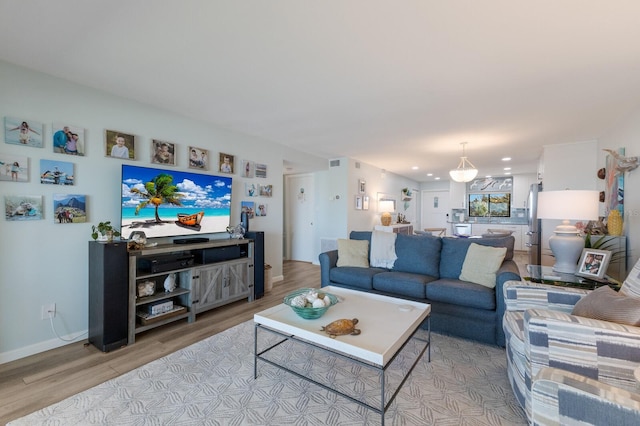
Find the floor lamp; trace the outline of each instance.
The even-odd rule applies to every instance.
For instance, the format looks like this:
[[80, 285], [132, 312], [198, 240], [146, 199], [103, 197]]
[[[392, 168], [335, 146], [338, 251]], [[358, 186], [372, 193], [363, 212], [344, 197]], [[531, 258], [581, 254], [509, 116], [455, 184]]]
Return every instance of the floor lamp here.
[[538, 196], [538, 211], [537, 217], [541, 219], [558, 219], [563, 220], [562, 224], [557, 226], [554, 231], [555, 235], [549, 237], [549, 245], [556, 261], [553, 270], [562, 273], [575, 273], [577, 269], [577, 263], [584, 247], [584, 239], [579, 236], [579, 231], [575, 226], [570, 224], [570, 220], [598, 220], [599, 195], [598, 191], [574, 190], [565, 190], [563, 191], [541, 191]]

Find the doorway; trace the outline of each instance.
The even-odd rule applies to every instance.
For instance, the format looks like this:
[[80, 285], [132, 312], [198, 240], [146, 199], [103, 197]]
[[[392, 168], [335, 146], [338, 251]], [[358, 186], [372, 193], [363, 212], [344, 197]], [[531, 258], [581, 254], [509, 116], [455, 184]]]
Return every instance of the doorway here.
[[421, 226], [424, 228], [444, 228], [448, 231], [450, 231], [449, 216], [450, 212], [449, 195], [449, 191], [433, 191], [423, 190], [421, 193]]
[[314, 258], [314, 250], [313, 248], [315, 239], [314, 218], [314, 177], [310, 174], [305, 174], [301, 175], [289, 175], [285, 176], [285, 188], [284, 243], [284, 259], [308, 262], [313, 262]]

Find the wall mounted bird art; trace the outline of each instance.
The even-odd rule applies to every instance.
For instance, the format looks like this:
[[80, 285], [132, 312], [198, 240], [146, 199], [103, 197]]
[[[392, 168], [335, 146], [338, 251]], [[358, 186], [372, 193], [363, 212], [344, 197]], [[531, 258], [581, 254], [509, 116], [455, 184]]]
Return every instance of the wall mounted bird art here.
[[637, 156], [631, 157], [625, 157], [612, 150], [608, 149], [602, 149], [611, 154], [615, 158], [616, 162], [615, 169], [620, 172], [626, 172], [631, 171], [635, 169], [639, 166], [639, 159]]

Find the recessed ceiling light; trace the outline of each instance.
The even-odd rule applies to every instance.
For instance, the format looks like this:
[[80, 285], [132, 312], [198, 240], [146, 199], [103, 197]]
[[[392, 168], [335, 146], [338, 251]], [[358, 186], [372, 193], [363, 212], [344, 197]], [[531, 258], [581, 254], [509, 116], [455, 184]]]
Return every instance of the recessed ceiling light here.
[[506, 172], [503, 174], [507, 175], [511, 175], [511, 172]]
[[435, 180], [440, 180], [440, 177], [435, 177]]
[[485, 178], [490, 178], [493, 176], [490, 175], [486, 175]]
[[412, 166], [412, 170], [417, 170], [420, 168], [417, 166]]
[[433, 176], [433, 173], [427, 173], [428, 178], [429, 177]]
[[504, 170], [507, 171], [511, 170], [511, 167], [505, 167]]
[[511, 161], [512, 158], [510, 157], [506, 157], [502, 158], [502, 161]]

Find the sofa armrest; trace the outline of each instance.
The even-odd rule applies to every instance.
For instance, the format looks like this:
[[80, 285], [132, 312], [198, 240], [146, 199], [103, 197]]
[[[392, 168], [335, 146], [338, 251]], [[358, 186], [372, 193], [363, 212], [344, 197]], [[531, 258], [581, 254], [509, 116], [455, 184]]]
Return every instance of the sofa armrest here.
[[637, 384], [634, 378], [633, 372], [640, 362], [640, 327], [625, 325], [567, 314], [562, 312], [539, 309], [530, 309], [524, 312], [523, 336], [525, 357], [530, 363], [531, 378], [545, 367], [558, 367], [619, 387], [630, 390], [635, 390]]
[[613, 425], [636, 424], [640, 415], [640, 394], [628, 391], [602, 383], [568, 371], [554, 368], [546, 368], [541, 370], [533, 380], [531, 398], [531, 420], [533, 425], [561, 424], [569, 423], [584, 424], [608, 424]]
[[575, 304], [592, 290], [568, 288], [530, 282], [528, 281], [508, 281], [503, 288], [503, 295], [506, 306], [506, 310], [521, 311], [529, 309], [548, 309], [567, 313], [571, 313]]
[[337, 265], [338, 255], [338, 250], [333, 250], [326, 252], [320, 253], [319, 258], [321, 274], [321, 287], [330, 286], [330, 270]]
[[519, 270], [517, 264], [512, 260], [505, 260], [499, 269], [496, 274], [496, 285], [495, 289], [496, 305], [496, 343], [500, 346], [505, 347], [505, 337], [502, 322], [505, 310], [505, 303], [503, 293], [503, 286], [508, 282], [514, 280], [519, 281], [521, 278], [519, 274]]

